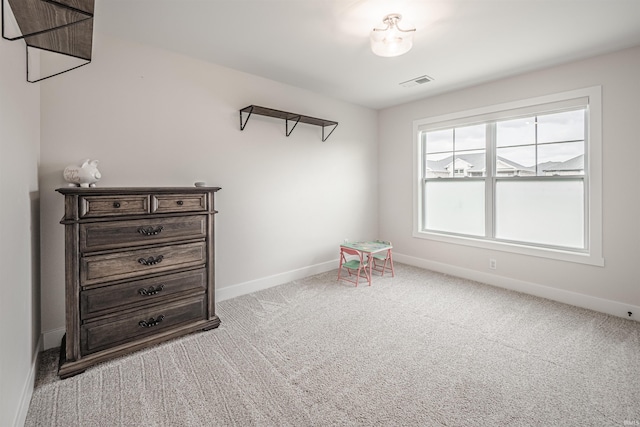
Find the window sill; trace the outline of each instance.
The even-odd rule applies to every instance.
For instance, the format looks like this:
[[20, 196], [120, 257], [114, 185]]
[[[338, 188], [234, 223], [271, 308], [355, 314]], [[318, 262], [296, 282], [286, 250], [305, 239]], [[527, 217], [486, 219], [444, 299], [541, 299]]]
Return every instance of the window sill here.
[[593, 253], [596, 251], [586, 252], [554, 249], [550, 248], [536, 247], [497, 241], [480, 239], [476, 239], [471, 237], [455, 236], [430, 232], [422, 232], [414, 231], [413, 237], [423, 239], [474, 247], [491, 250], [513, 253], [568, 262], [604, 267], [604, 258], [599, 254]]

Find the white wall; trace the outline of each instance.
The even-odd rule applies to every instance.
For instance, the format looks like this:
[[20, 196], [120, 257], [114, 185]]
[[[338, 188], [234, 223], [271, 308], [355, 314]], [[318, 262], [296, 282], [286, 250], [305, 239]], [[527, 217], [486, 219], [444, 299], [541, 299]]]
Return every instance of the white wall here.
[[39, 86], [26, 82], [24, 41], [12, 42], [0, 39], [0, 128], [0, 350], [0, 425], [23, 425], [32, 392], [40, 333], [40, 292], [38, 280], [39, 264], [39, 198], [37, 173], [40, 131]]
[[[640, 133], [638, 129], [640, 86], [640, 47], [518, 76], [383, 110], [379, 114], [379, 135], [380, 181], [379, 204], [380, 236], [393, 242], [396, 259], [506, 287], [624, 316], [627, 310], [640, 308], [639, 268], [640, 238], [640, 196], [638, 171], [633, 165], [640, 156]], [[605, 266], [601, 267], [565, 262], [432, 241], [412, 237], [412, 125], [414, 120], [602, 84], [603, 100], [603, 246]], [[489, 258], [497, 259], [498, 269], [489, 271]], [[636, 309], [635, 320], [640, 315]]]
[[[377, 237], [377, 112], [314, 93], [161, 50], [130, 43], [97, 32], [94, 37], [94, 58], [92, 64], [42, 83], [41, 199], [42, 203], [42, 319], [46, 348], [57, 346], [64, 327], [64, 259], [63, 226], [58, 223], [63, 213], [63, 197], [53, 190], [66, 184], [61, 177], [64, 167], [86, 158], [99, 159], [102, 178], [98, 186], [192, 186], [195, 181], [206, 181], [209, 185], [223, 187], [216, 195], [216, 276], [217, 296], [223, 298], [337, 267], [337, 246], [344, 238], [361, 239]], [[339, 126], [326, 142], [321, 141], [321, 128], [300, 123], [289, 137], [285, 137], [285, 121], [252, 115], [244, 131], [239, 130], [239, 109], [253, 104], [339, 121]]]

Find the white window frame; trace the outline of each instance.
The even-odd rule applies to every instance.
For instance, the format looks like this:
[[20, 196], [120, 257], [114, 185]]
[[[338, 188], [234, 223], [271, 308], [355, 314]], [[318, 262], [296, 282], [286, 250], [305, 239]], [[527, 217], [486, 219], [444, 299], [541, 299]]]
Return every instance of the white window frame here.
[[[602, 245], [602, 86], [585, 88], [495, 105], [417, 120], [413, 121], [414, 170], [413, 177], [413, 237], [449, 243], [565, 261], [598, 266], [604, 266]], [[454, 235], [423, 230], [422, 158], [422, 146], [419, 136], [421, 131], [426, 127], [458, 126], [462, 123], [477, 123], [497, 118], [507, 118], [511, 113], [520, 115], [529, 111], [536, 113], [547, 105], [573, 105], [577, 100], [587, 102], [587, 129], [585, 153], [585, 202], [586, 206], [585, 241], [586, 250], [582, 249], [577, 250], [550, 248], [464, 236]]]

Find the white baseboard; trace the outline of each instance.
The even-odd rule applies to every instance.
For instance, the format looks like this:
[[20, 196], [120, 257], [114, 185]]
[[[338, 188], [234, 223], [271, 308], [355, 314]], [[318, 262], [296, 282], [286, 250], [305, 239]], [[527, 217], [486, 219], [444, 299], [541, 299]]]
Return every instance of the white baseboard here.
[[[640, 321], [640, 306], [600, 298], [520, 280], [432, 261], [427, 260], [398, 253], [394, 253], [394, 261], [484, 283], [495, 286], [545, 298], [556, 301], [601, 312], [628, 319]], [[258, 279], [216, 289], [216, 300], [221, 301], [258, 291], [316, 274], [334, 270], [338, 264], [337, 259], [326, 262]], [[57, 328], [43, 333], [44, 350], [58, 347], [65, 332], [65, 328]], [[632, 312], [633, 316], [629, 317], [627, 312]]]
[[250, 281], [216, 289], [216, 300], [221, 301], [258, 291], [299, 279], [336, 269], [338, 264], [338, 259], [302, 268]]
[[23, 427], [25, 423], [34, 389], [35, 381], [40, 359], [40, 353], [42, 350], [42, 336], [38, 342], [32, 359], [32, 363], [29, 374], [25, 382], [21, 392], [19, 409], [13, 422], [13, 427]]
[[[394, 260], [406, 264], [491, 285], [532, 295], [612, 315], [636, 321], [640, 321], [640, 306], [633, 305], [578, 293], [520, 280], [442, 263], [427, 260], [393, 252]], [[628, 312], [633, 312], [632, 318], [628, 316]]]
[[52, 348], [59, 347], [62, 339], [66, 331], [64, 327], [60, 328], [44, 332], [43, 331], [43, 335], [44, 351]]

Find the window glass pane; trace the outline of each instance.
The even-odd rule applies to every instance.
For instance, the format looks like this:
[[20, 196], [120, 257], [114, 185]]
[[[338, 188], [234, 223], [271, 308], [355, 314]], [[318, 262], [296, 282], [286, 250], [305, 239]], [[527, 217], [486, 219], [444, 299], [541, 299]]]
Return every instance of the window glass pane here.
[[485, 144], [486, 136], [486, 124], [477, 125], [457, 128], [455, 128], [455, 151], [478, 149], [485, 149], [486, 143]]
[[537, 120], [538, 124], [538, 143], [569, 141], [584, 140], [585, 128], [585, 109], [538, 116]]
[[451, 165], [453, 157], [451, 153], [447, 153], [431, 154], [426, 155], [426, 165], [425, 178], [446, 178], [452, 176], [449, 166]]
[[584, 141], [579, 142], [546, 144], [538, 146], [538, 176], [563, 175], [584, 175]]
[[454, 174], [455, 177], [479, 177], [486, 176], [485, 153], [485, 149], [481, 150], [456, 151], [455, 157]]
[[442, 130], [430, 132], [426, 132], [426, 152], [431, 153], [444, 152], [449, 151], [449, 152], [453, 151], [453, 129], [445, 129], [447, 130]]
[[536, 154], [536, 148], [534, 144], [528, 146], [524, 146], [505, 148], [499, 148], [496, 150], [497, 154], [495, 170], [496, 177], [517, 176], [531, 176], [535, 175]]
[[502, 147], [522, 145], [535, 144], [535, 117], [530, 117], [528, 118], [516, 119], [514, 120], [500, 121], [496, 123], [496, 143], [497, 147]]
[[439, 181], [426, 181], [424, 193], [426, 229], [433, 231], [447, 232], [478, 236], [484, 236], [485, 217], [484, 198], [484, 180], [477, 181], [455, 180]]
[[584, 192], [582, 180], [521, 181], [499, 180], [496, 184], [495, 218], [496, 228], [495, 234], [496, 238], [544, 245], [574, 248], [584, 248]]
[[486, 156], [484, 150], [469, 150], [471, 151], [456, 152], [455, 157], [455, 163], [453, 162], [454, 156], [450, 153], [427, 154], [426, 158], [426, 165], [425, 178], [432, 178], [472, 177], [481, 177], [486, 176]]

